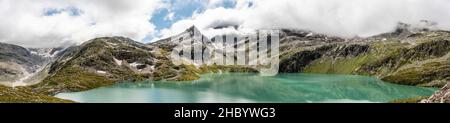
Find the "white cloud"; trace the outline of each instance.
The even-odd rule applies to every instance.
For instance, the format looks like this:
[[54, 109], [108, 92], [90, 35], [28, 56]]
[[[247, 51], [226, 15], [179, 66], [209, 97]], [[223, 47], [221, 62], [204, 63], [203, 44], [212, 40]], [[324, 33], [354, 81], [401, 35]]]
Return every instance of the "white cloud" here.
[[176, 13], [173, 12], [169, 12], [171, 13], [167, 14], [165, 18], [163, 19], [166, 20], [170, 21], [174, 19], [174, 14]]
[[218, 29], [214, 29], [212, 28], [224, 25], [226, 26], [229, 25], [238, 25], [244, 22], [241, 17], [238, 16], [240, 11], [238, 10], [232, 10], [219, 7], [220, 8], [210, 9], [203, 13], [199, 14], [194, 14], [192, 18], [181, 20], [173, 24], [170, 29], [164, 29], [160, 32], [163, 36], [164, 37], [168, 37], [182, 32], [193, 25], [197, 26], [202, 32], [204, 34], [208, 37], [211, 37], [220, 34], [225, 31], [230, 33], [235, 31], [234, 29], [226, 28]]
[[[240, 30], [268, 29], [277, 28], [285, 28], [306, 29], [318, 32], [347, 37], [358, 36], [368, 36], [391, 31], [398, 22], [417, 23], [421, 20], [429, 20], [439, 23], [438, 28], [450, 30], [450, 1], [446, 0], [236, 0], [236, 8], [229, 9], [214, 7], [208, 9], [200, 13], [196, 13], [193, 17], [176, 22], [172, 27], [162, 31], [162, 35], [166, 37], [180, 32], [192, 25], [196, 25], [206, 35], [210, 37], [220, 33], [231, 33], [231, 28], [219, 29], [213, 29], [214, 26], [229, 25], [235, 24], [240, 25]], [[210, 4], [219, 4], [221, 0], [211, 0]]]
[[[152, 15], [153, 11], [163, 6], [163, 3], [159, 0], [135, 0], [131, 1], [125, 0], [38, 0], [0, 0], [0, 14], [2, 18], [0, 21], [0, 41], [10, 43], [16, 44], [28, 47], [50, 47], [59, 46], [68, 43], [80, 43], [93, 38], [103, 36], [126, 36], [139, 41], [150, 35], [154, 32], [154, 25], [148, 22]], [[50, 9], [61, 10], [61, 11], [50, 16], [45, 16], [45, 11]], [[66, 8], [77, 8], [80, 12], [78, 16], [73, 16], [73, 13]]]
[[[28, 47], [49, 47], [62, 45], [66, 43], [79, 43], [100, 36], [125, 36], [140, 41], [148, 37], [154, 37], [158, 31], [164, 38], [181, 32], [193, 25], [197, 26], [206, 36], [210, 37], [224, 33], [237, 33], [250, 30], [259, 29], [282, 28], [308, 29], [313, 31], [342, 36], [368, 36], [380, 33], [391, 31], [397, 22], [416, 23], [422, 20], [429, 20], [439, 23], [438, 28], [450, 30], [450, 1], [446, 0], [177, 0], [169, 4], [163, 0], [135, 0], [131, 1], [125, 0], [0, 0], [0, 42], [12, 43]], [[190, 17], [177, 21], [169, 28], [155, 31], [155, 26], [149, 20], [156, 9], [165, 8], [169, 9], [170, 14], [165, 17], [169, 20], [179, 15], [175, 10], [181, 6], [192, 5], [188, 2], [200, 2], [196, 4], [206, 9], [197, 11]], [[221, 8], [227, 1], [237, 4], [235, 8]], [[53, 9], [60, 11], [50, 16], [44, 16], [45, 10]], [[74, 12], [69, 11], [74, 8], [79, 12], [79, 16], [73, 16]], [[234, 30], [233, 25], [239, 25], [239, 30]], [[216, 27], [225, 27], [218, 29], [213, 29]]]

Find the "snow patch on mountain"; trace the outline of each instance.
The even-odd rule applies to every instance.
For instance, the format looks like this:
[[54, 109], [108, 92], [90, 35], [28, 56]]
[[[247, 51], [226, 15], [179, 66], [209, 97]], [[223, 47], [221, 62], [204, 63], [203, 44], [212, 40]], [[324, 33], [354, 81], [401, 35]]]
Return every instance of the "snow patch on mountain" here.
[[122, 66], [122, 61], [115, 58], [113, 58], [116, 64], [120, 66], [121, 64]]

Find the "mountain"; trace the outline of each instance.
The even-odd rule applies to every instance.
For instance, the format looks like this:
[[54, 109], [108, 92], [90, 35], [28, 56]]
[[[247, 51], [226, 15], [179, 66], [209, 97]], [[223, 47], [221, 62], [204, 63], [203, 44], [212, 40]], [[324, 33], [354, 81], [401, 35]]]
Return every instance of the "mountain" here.
[[161, 41], [150, 44], [143, 44], [124, 37], [103, 37], [90, 40], [78, 46], [67, 48], [57, 60], [51, 64], [48, 70], [48, 75], [41, 83], [31, 86], [35, 92], [43, 93], [52, 95], [63, 92], [74, 92], [86, 90], [114, 84], [120, 82], [131, 82], [147, 80], [170, 80], [177, 81], [194, 80], [199, 78], [199, 74], [206, 71], [210, 71], [214, 68], [200, 69], [192, 65], [182, 65], [178, 66], [174, 65], [170, 59], [170, 47], [175, 43]]
[[172, 51], [174, 47], [178, 45], [184, 40], [184, 41], [191, 40], [191, 41], [194, 45], [197, 44], [203, 44], [208, 45], [206, 44], [211, 44], [210, 40], [200, 32], [198, 28], [194, 26], [191, 26], [191, 27], [187, 29], [179, 34], [163, 39], [147, 44], [159, 47], [167, 51]]
[[28, 49], [20, 46], [10, 44], [0, 43], [0, 83], [3, 84], [12, 86], [21, 85], [27, 85], [31, 83], [37, 83], [39, 80], [39, 78], [33, 78], [49, 63], [57, 56], [59, 51], [64, 50], [60, 48], [52, 48], [40, 49], [36, 48], [32, 49]]
[[[423, 86], [432, 87], [443, 87], [450, 79], [450, 31], [437, 30], [433, 26], [437, 24], [427, 21], [422, 21], [420, 25], [416, 26], [400, 22], [393, 32], [390, 32], [365, 38], [344, 38], [317, 33], [305, 30], [283, 29], [280, 30], [280, 72], [288, 73], [293, 72], [318, 73], [341, 74], [353, 74], [375, 76], [385, 81], [398, 84]], [[197, 31], [196, 27], [190, 27], [187, 32]], [[239, 35], [246, 41], [250, 35]], [[168, 41], [163, 39], [161, 42]], [[210, 41], [215, 42], [212, 38]]]
[[[212, 51], [213, 46], [212, 41], [202, 34], [201, 33], [197, 27], [193, 26], [181, 33], [171, 37], [164, 39], [148, 44], [149, 45], [157, 47], [169, 53], [177, 53], [182, 54], [183, 49], [191, 49], [193, 50], [189, 51], [191, 53], [191, 57], [189, 58], [184, 55], [176, 61], [184, 62], [186, 64], [192, 64], [196, 66], [198, 66], [202, 63], [196, 63], [192, 60], [194, 56], [194, 54], [202, 54], [209, 55], [211, 54], [207, 54]], [[197, 51], [192, 49], [195, 47], [200, 47], [203, 49]], [[208, 59], [201, 58], [202, 61], [207, 62]]]
[[[333, 74], [353, 74], [375, 76], [385, 81], [400, 84], [438, 87], [442, 87], [449, 79], [449, 70], [450, 33], [446, 31], [434, 30], [409, 30], [409, 28], [402, 28], [395, 31], [366, 38], [354, 38], [348, 39], [302, 30], [282, 29], [280, 37], [280, 72], [328, 73]], [[256, 72], [255, 68], [250, 68], [235, 66], [219, 66], [215, 65], [205, 66], [198, 66], [192, 61], [187, 65], [176, 66], [171, 62], [170, 53], [180, 48], [198, 45], [202, 47], [204, 52], [213, 45], [214, 40], [208, 39], [199, 32], [194, 26], [175, 36], [148, 44], [139, 43], [125, 37], [107, 37], [93, 39], [79, 46], [69, 48], [49, 68], [49, 75], [43, 82], [33, 86], [35, 91], [50, 94], [55, 94], [61, 92], [69, 92], [86, 90], [125, 81], [158, 80], [194, 80], [199, 78], [199, 74], [211, 72], [229, 71], [233, 72], [238, 71]], [[184, 40], [190, 40], [190, 45], [178, 45]], [[243, 39], [248, 39], [248, 35], [242, 35]]]
[[[55, 94], [61, 92], [69, 92], [86, 90], [113, 84], [117, 82], [132, 81], [139, 81], [147, 79], [159, 79], [154, 73], [158, 73], [163, 68], [170, 67], [165, 63], [163, 54], [158, 50], [151, 46], [136, 42], [128, 38], [120, 37], [104, 37], [90, 40], [78, 46], [71, 47], [64, 51], [61, 56], [54, 62], [50, 66], [48, 70], [48, 76], [40, 83], [33, 86], [34, 91], [50, 94]], [[169, 78], [168, 75], [164, 77]], [[175, 75], [170, 76], [170, 77], [174, 77]]]
[[[33, 85], [22, 88], [23, 90], [11, 90], [11, 88], [2, 87], [10, 93], [17, 93], [16, 91], [24, 93], [31, 92], [38, 94], [52, 95], [63, 92], [77, 92], [110, 85], [121, 82], [132, 82], [146, 80], [157, 80], [178, 81], [195, 80], [200, 78], [199, 74], [222, 72], [258, 72], [256, 67], [251, 67], [232, 65], [225, 66], [215, 65], [205, 65], [199, 64], [190, 57], [183, 56], [178, 60], [172, 60], [171, 53], [180, 53], [181, 49], [188, 49], [194, 47], [202, 47], [201, 51], [191, 50], [191, 54], [210, 53], [213, 48], [216, 52], [231, 53], [222, 50], [224, 45], [217, 45], [215, 39], [209, 39], [201, 33], [196, 27], [192, 26], [180, 34], [148, 44], [140, 43], [124, 37], [103, 37], [90, 40], [80, 45], [66, 48], [42, 49], [29, 49], [14, 45], [4, 44], [0, 45], [0, 81], [16, 82], [24, 78], [31, 80], [40, 80]], [[377, 77], [385, 81], [400, 84], [433, 87], [443, 87], [450, 79], [450, 31], [437, 30], [426, 27], [414, 28], [407, 24], [400, 23], [394, 31], [365, 38], [344, 38], [317, 33], [305, 30], [280, 29], [280, 73], [287, 73], [299, 72], [310, 73], [351, 74], [373, 76]], [[442, 92], [437, 93], [433, 96], [428, 100], [437, 100], [432, 97], [447, 97], [441, 95], [449, 89], [442, 88]], [[251, 35], [239, 35], [245, 42]], [[187, 63], [187, 64], [176, 66], [173, 61]], [[210, 62], [214, 57], [210, 59], [201, 58], [203, 62]]]
[[49, 96], [43, 94], [35, 93], [31, 90], [27, 88], [14, 88], [5, 86], [3, 85], [14, 86], [21, 86], [39, 82], [40, 81], [38, 77], [36, 77], [47, 64], [52, 61], [53, 56], [57, 57], [56, 56], [58, 49], [47, 49], [56, 52], [50, 53], [46, 53], [52, 56], [42, 56], [37, 52], [34, 51], [42, 51], [42, 49], [28, 49], [20, 46], [9, 44], [4, 43], [0, 43], [0, 102], [32, 103], [46, 103], [50, 102], [55, 103], [62, 103], [71, 102], [73, 101], [64, 100]]
[[[450, 80], [450, 35], [449, 31], [431, 30], [414, 31], [404, 30], [403, 31], [384, 34], [362, 39], [348, 39], [343, 42], [339, 39], [333, 43], [329, 43], [300, 47], [296, 50], [284, 50], [282, 57], [280, 68], [281, 72], [295, 72], [318, 73], [349, 74], [369, 75], [378, 77], [385, 81], [400, 84], [438, 87], [442, 87], [446, 82]], [[303, 40], [291, 40], [284, 37], [285, 42], [292, 42], [283, 45], [291, 44], [294, 42], [300, 42]]]

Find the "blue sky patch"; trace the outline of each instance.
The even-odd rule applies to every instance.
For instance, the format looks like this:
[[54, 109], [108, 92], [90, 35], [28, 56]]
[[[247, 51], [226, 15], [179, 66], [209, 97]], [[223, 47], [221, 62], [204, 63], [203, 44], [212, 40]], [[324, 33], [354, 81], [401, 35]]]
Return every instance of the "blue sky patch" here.
[[63, 12], [67, 12], [70, 16], [78, 16], [83, 13], [80, 9], [73, 7], [69, 7], [65, 8], [48, 8], [44, 9], [43, 15], [46, 16], [52, 16], [63, 13]]
[[[156, 26], [156, 30], [160, 30], [162, 29], [169, 28], [173, 25], [172, 24], [180, 20], [192, 17], [193, 13], [196, 12], [201, 13], [206, 10], [206, 6], [207, 2], [206, 0], [200, 1], [202, 0], [165, 0], [165, 3], [171, 4], [171, 8], [166, 8], [160, 9], [155, 12], [150, 20], [150, 22], [154, 24]], [[236, 3], [232, 1], [225, 1], [219, 6], [226, 8], [234, 8], [236, 5]], [[167, 17], [170, 13], [174, 13], [172, 20], [167, 19]]]

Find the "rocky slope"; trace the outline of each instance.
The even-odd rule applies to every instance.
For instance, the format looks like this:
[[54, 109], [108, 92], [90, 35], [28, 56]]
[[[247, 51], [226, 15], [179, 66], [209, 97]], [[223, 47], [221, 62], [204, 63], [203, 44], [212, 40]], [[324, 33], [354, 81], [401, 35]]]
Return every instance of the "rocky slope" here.
[[29, 49], [19, 46], [10, 44], [0, 43], [0, 84], [12, 86], [21, 86], [39, 82], [40, 79], [37, 76], [41, 70], [43, 70], [47, 64], [51, 62], [53, 58], [57, 56], [59, 51], [64, 50], [60, 48], [45, 48], [47, 49], [39, 48]]
[[423, 103], [450, 103], [450, 82], [442, 88], [441, 89], [441, 90], [437, 92], [433, 95], [430, 97], [426, 99], [421, 100], [420, 102]]

